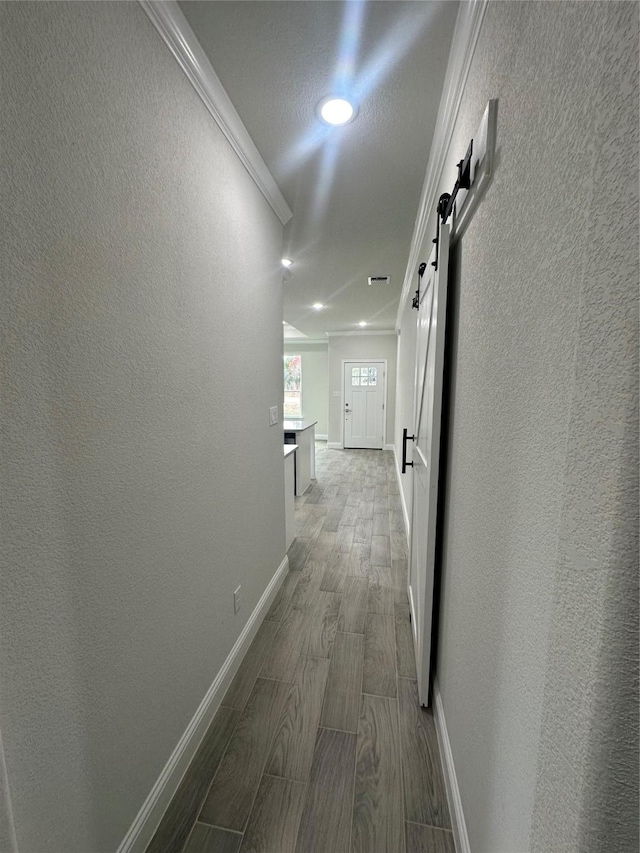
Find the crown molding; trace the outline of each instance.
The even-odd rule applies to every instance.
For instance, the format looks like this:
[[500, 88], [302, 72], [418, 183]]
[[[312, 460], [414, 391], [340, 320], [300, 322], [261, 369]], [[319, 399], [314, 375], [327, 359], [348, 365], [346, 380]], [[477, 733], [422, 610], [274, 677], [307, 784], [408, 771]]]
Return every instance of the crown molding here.
[[364, 331], [366, 330], [358, 331], [328, 332], [324, 333], [329, 337], [359, 336], [393, 335], [397, 337], [397, 333], [395, 329], [390, 329], [388, 330], [378, 330]]
[[438, 114], [412, 239], [396, 322], [396, 330], [400, 327], [406, 301], [409, 295], [419, 262], [419, 257], [424, 241], [430, 218], [435, 208], [438, 188], [452, 137], [466, 82], [489, 0], [470, 0], [460, 3]]
[[204, 51], [175, 0], [137, 0], [177, 61], [212, 117], [283, 225], [291, 219], [292, 213], [288, 205], [221, 83]]
[[321, 345], [328, 346], [328, 340], [324, 339], [295, 338], [284, 338], [284, 345], [292, 344], [299, 345], [304, 345], [308, 344], [313, 345]]

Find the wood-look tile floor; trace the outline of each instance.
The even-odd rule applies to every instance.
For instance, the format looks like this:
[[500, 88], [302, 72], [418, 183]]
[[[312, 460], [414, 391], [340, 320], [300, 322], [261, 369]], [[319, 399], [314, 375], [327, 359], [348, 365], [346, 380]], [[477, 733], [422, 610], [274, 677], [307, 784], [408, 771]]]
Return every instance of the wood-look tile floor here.
[[388, 451], [332, 451], [319, 441], [316, 455], [317, 479], [307, 493], [296, 500], [297, 537], [289, 550], [290, 571], [238, 672], [147, 853], [455, 853], [432, 713], [419, 707], [406, 587], [407, 547], [393, 457]]

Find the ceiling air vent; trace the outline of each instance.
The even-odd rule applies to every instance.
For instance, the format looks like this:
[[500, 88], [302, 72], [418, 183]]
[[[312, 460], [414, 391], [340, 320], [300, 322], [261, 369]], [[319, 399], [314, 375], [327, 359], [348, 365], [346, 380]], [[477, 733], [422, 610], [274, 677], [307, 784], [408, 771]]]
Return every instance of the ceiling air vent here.
[[388, 285], [390, 282], [390, 275], [380, 275], [378, 276], [372, 276], [368, 277], [368, 285], [372, 286], [373, 285]]

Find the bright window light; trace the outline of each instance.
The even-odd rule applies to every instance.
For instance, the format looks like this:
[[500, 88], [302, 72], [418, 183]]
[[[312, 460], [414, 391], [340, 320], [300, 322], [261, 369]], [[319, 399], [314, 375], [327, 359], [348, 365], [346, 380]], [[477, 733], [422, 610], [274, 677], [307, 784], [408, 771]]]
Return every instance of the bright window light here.
[[281, 260], [282, 265], [287, 268], [292, 266], [293, 262], [291, 259], [284, 257]]
[[326, 123], [335, 126], [339, 126], [347, 124], [355, 116], [355, 110], [352, 104], [348, 101], [342, 98], [329, 98], [320, 103], [320, 116]]
[[314, 303], [312, 307], [313, 307], [314, 310], [320, 310], [325, 306], [321, 303]]
[[301, 384], [302, 360], [301, 355], [284, 355], [284, 407], [283, 412], [285, 418], [302, 418], [301, 399]]

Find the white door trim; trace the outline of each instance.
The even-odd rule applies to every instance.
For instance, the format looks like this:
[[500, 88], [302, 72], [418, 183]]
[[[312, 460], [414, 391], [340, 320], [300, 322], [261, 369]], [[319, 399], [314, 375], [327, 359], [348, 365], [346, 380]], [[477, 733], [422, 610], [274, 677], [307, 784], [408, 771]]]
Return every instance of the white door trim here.
[[340, 447], [344, 450], [344, 414], [345, 392], [345, 364], [351, 362], [362, 364], [371, 363], [384, 363], [383, 401], [384, 406], [383, 413], [383, 434], [382, 449], [385, 449], [386, 443], [387, 396], [387, 383], [388, 359], [371, 357], [365, 358], [352, 357], [341, 360], [341, 387], [340, 410]]

